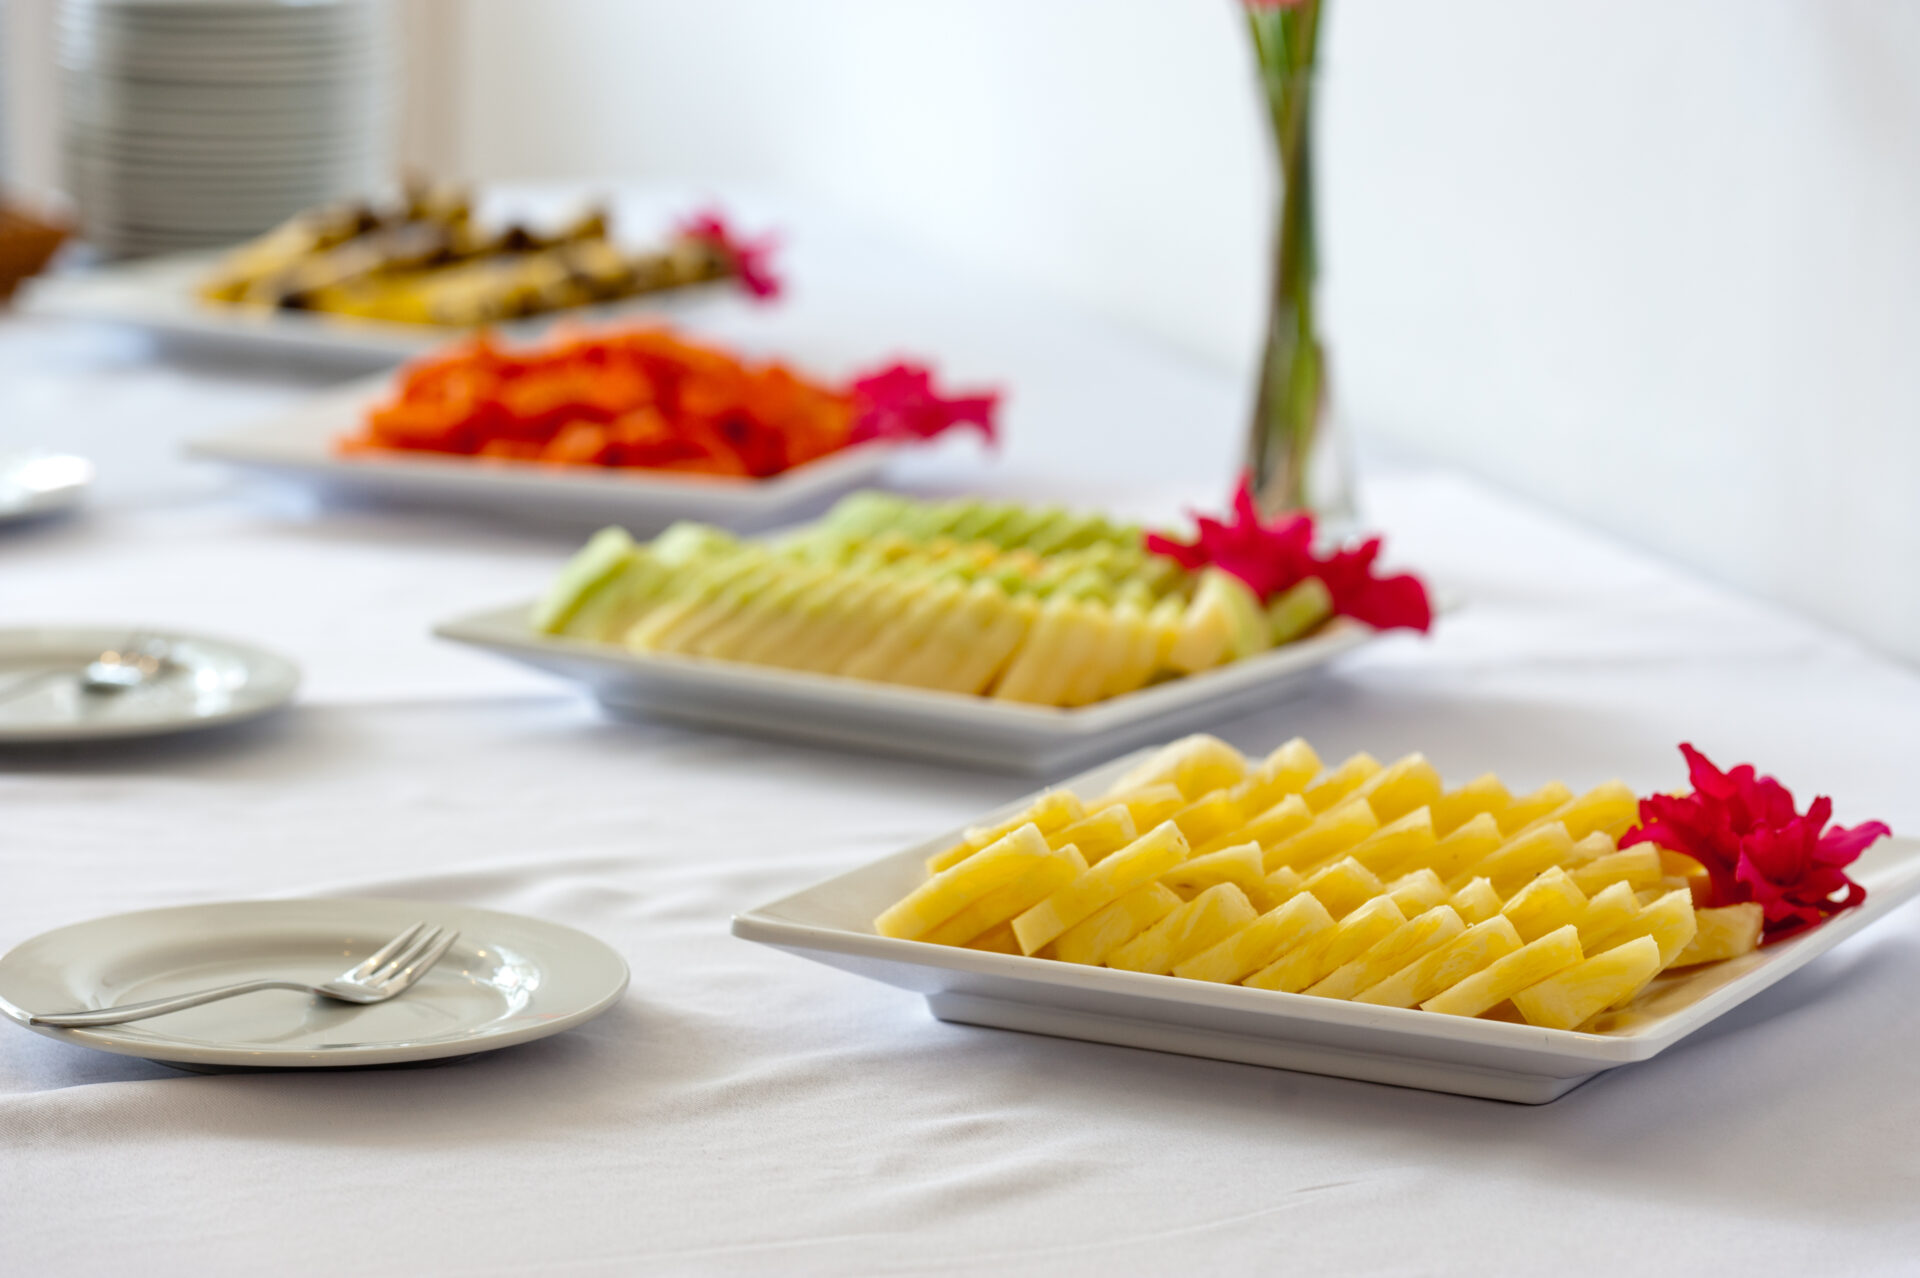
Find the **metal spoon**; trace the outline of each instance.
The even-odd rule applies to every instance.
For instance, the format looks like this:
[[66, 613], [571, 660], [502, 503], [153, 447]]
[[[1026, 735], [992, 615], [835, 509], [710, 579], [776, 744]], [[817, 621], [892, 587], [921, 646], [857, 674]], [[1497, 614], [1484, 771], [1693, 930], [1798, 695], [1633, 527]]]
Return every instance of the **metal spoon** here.
[[72, 677], [81, 692], [94, 695], [109, 695], [131, 690], [153, 681], [174, 669], [166, 641], [148, 636], [137, 635], [117, 648], [104, 650], [76, 672], [69, 669], [44, 670], [25, 677], [0, 690], [0, 701], [9, 700], [64, 677]]

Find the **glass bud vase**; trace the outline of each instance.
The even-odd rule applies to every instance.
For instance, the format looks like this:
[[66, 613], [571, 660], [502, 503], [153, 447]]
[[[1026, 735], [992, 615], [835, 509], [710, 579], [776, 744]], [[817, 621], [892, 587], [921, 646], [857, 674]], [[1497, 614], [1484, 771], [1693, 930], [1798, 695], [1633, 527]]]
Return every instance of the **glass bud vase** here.
[[1276, 221], [1266, 337], [1259, 364], [1245, 465], [1263, 515], [1303, 509], [1333, 528], [1352, 522], [1356, 514], [1349, 452], [1329, 408], [1328, 358], [1319, 333], [1314, 294], [1317, 272], [1312, 171], [1311, 122], [1314, 80], [1311, 70], [1297, 69], [1282, 77], [1268, 73], [1272, 128], [1279, 163], [1280, 197]]

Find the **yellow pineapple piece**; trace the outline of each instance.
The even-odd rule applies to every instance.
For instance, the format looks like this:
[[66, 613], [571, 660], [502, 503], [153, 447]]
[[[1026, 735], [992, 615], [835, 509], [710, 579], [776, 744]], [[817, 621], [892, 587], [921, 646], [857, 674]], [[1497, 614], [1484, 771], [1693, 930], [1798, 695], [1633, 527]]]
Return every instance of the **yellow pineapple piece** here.
[[1383, 895], [1385, 888], [1378, 878], [1350, 857], [1328, 865], [1305, 878], [1301, 889], [1315, 895], [1337, 919], [1342, 918], [1366, 902]]
[[1493, 816], [1483, 812], [1471, 818], [1440, 839], [1433, 848], [1408, 860], [1399, 867], [1403, 872], [1422, 867], [1431, 868], [1444, 881], [1450, 880], [1486, 858], [1499, 848], [1505, 841]]
[[1324, 812], [1334, 807], [1382, 769], [1380, 763], [1368, 753], [1360, 752], [1343, 761], [1340, 765], [1323, 773], [1303, 789], [1302, 796], [1313, 812]]
[[1566, 802], [1550, 814], [1537, 818], [1533, 825], [1555, 820], [1563, 825], [1573, 839], [1580, 840], [1593, 833], [1603, 833], [1611, 840], [1616, 839], [1636, 822], [1638, 811], [1638, 797], [1626, 785], [1616, 780], [1604, 784]]
[[1410, 1009], [1521, 948], [1522, 943], [1510, 920], [1497, 914], [1468, 928], [1462, 934], [1353, 996], [1356, 1002]]
[[926, 869], [930, 875], [937, 875], [1024, 825], [1032, 824], [1044, 835], [1060, 829], [1083, 818], [1087, 814], [1079, 798], [1070, 791], [1059, 790], [1045, 792], [1025, 811], [991, 825], [971, 828], [965, 831], [961, 842], [929, 858]]
[[1149, 830], [1167, 820], [1188, 802], [1177, 787], [1170, 783], [1158, 783], [1123, 793], [1108, 796], [1108, 801], [1124, 805], [1128, 810], [1137, 830]]
[[1265, 865], [1270, 872], [1283, 866], [1307, 872], [1329, 860], [1336, 859], [1379, 829], [1379, 822], [1364, 800], [1354, 800], [1320, 814], [1311, 825], [1299, 833], [1268, 848], [1265, 853]]
[[1422, 806], [1382, 826], [1351, 849], [1348, 855], [1382, 877], [1397, 875], [1401, 868], [1417, 866], [1436, 845], [1430, 809]]
[[1373, 946], [1306, 989], [1307, 994], [1322, 997], [1349, 999], [1464, 934], [1466, 925], [1459, 915], [1448, 906], [1440, 905], [1413, 917]]
[[1205, 891], [1108, 955], [1108, 967], [1154, 974], [1166, 974], [1184, 960], [1203, 951], [1254, 921], [1258, 913], [1244, 893], [1232, 883], [1221, 883]]
[[989, 694], [992, 698], [1041, 705], [1063, 705], [1068, 686], [1095, 656], [1108, 628], [1103, 607], [1090, 601], [1059, 595], [1049, 598], [1040, 608], [1025, 639], [1008, 660], [1005, 668]]
[[1158, 878], [1186, 858], [1190, 845], [1171, 821], [1158, 825], [1121, 850], [1108, 856], [1063, 888], [1015, 918], [1014, 927], [1025, 953], [1032, 954], [1061, 934], [1119, 896]]
[[1473, 879], [1465, 886], [1454, 891], [1448, 902], [1470, 924], [1476, 924], [1499, 914], [1504, 903], [1498, 894], [1493, 890], [1490, 880], [1483, 877]]
[[1443, 839], [1476, 817], [1485, 814], [1495, 817], [1513, 803], [1513, 797], [1495, 774], [1487, 773], [1453, 791], [1445, 793], [1430, 804], [1435, 833]]
[[1424, 1011], [1470, 1017], [1482, 1015], [1517, 992], [1579, 964], [1583, 959], [1574, 925], [1569, 924], [1536, 940], [1499, 959], [1420, 1004]]
[[1536, 878], [1508, 899], [1501, 912], [1512, 920], [1523, 942], [1530, 942], [1570, 923], [1577, 925], [1584, 913], [1589, 900], [1562, 868], [1556, 866]]
[[1090, 652], [1079, 667], [1069, 673], [1056, 698], [1055, 704], [1071, 707], [1083, 706], [1101, 698], [1107, 686], [1120, 678], [1121, 668], [1131, 657], [1137, 633], [1132, 623], [1137, 621], [1144, 629], [1144, 619], [1136, 605], [1131, 605], [1131, 612], [1124, 618], [1116, 607], [1094, 601], [1086, 601], [1086, 622], [1094, 631]]
[[1009, 922], [995, 927], [966, 943], [965, 948], [1019, 956], [1021, 952]]
[[[1697, 931], [1673, 956], [1666, 955], [1666, 945], [1662, 944], [1663, 965], [1682, 967], [1740, 956], [1757, 948], [1764, 928], [1764, 910], [1758, 903], [1748, 903], [1693, 911]], [[1658, 908], [1659, 902], [1648, 911]]]
[[1237, 803], [1226, 790], [1217, 790], [1197, 799], [1173, 815], [1171, 819], [1184, 833], [1193, 847], [1199, 847], [1216, 837], [1233, 832], [1245, 823], [1245, 818]]
[[1575, 841], [1572, 853], [1564, 865], [1569, 871], [1615, 853], [1618, 849], [1613, 838], [1604, 832], [1595, 831]]
[[[1271, 646], [1270, 628], [1258, 597], [1237, 578], [1217, 568], [1202, 568], [1197, 588], [1181, 619], [1173, 643], [1166, 654], [1166, 663], [1175, 670], [1191, 675]], [[1257, 627], [1258, 634], [1248, 634], [1248, 626]]]
[[1295, 947], [1241, 982], [1249, 987], [1299, 993], [1381, 941], [1407, 921], [1392, 899], [1382, 896], [1365, 903], [1333, 927]]
[[1208, 734], [1196, 734], [1175, 741], [1157, 751], [1115, 782], [1110, 793], [1115, 796], [1154, 785], [1168, 783], [1175, 785], [1189, 802], [1213, 790], [1233, 786], [1245, 778], [1249, 770], [1244, 755], [1227, 743]]
[[1088, 868], [1085, 859], [1072, 844], [1052, 850], [1055, 854], [1036, 865], [1016, 881], [978, 896], [950, 917], [921, 935], [920, 939], [929, 943], [963, 946], [988, 931], [1003, 925], [1010, 927], [1012, 919], [1074, 879]]
[[1576, 921], [1583, 952], [1598, 954], [1602, 948], [1599, 943], [1613, 933], [1621, 930], [1638, 915], [1640, 907], [1631, 885], [1617, 881], [1590, 898], [1580, 918]]
[[1437, 874], [1432, 869], [1422, 869], [1412, 872], [1388, 884], [1387, 893], [1409, 918], [1446, 903], [1449, 895]]
[[1069, 929], [1041, 951], [1042, 956], [1091, 966], [1103, 963], [1109, 953], [1181, 906], [1181, 897], [1162, 884], [1152, 883], [1126, 893]]
[[1674, 963], [1677, 957], [1694, 938], [1698, 926], [1689, 891], [1676, 890], [1648, 902], [1641, 903], [1635, 915], [1623, 925], [1597, 939], [1596, 944], [1599, 949], [1610, 948], [1642, 936], [1651, 936], [1660, 946], [1663, 968]]
[[1649, 937], [1642, 937], [1603, 952], [1512, 995], [1512, 1002], [1529, 1024], [1545, 1028], [1572, 1030], [1607, 1008], [1627, 1002], [1660, 971], [1659, 946]]
[[1637, 891], [1660, 886], [1663, 878], [1658, 851], [1650, 845], [1640, 845], [1633, 848], [1603, 856], [1575, 868], [1572, 873], [1575, 883], [1591, 895], [1616, 882], [1627, 882]]
[[1302, 892], [1262, 915], [1229, 936], [1175, 966], [1175, 976], [1232, 984], [1335, 926], [1335, 920], [1314, 896]]
[[1270, 909], [1279, 902], [1272, 897], [1262, 868], [1262, 858], [1259, 844], [1250, 842], [1235, 847], [1192, 857], [1163, 874], [1159, 880], [1186, 900], [1219, 883], [1230, 882], [1240, 887], [1258, 909]]
[[1313, 823], [1314, 815], [1299, 795], [1289, 795], [1284, 797], [1238, 828], [1218, 835], [1210, 843], [1199, 848], [1204, 852], [1249, 841], [1259, 842], [1264, 848], [1270, 848], [1301, 832]]
[[1322, 771], [1322, 765], [1317, 755], [1303, 739], [1294, 738], [1274, 750], [1241, 781], [1232, 788], [1232, 795], [1246, 812], [1262, 812], [1288, 796], [1296, 795]]
[[1102, 679], [1092, 699], [1103, 700], [1137, 690], [1149, 681], [1157, 664], [1159, 650], [1158, 627], [1152, 613], [1133, 600], [1122, 600], [1111, 609], [1117, 650], [1105, 665]]
[[1503, 833], [1511, 838], [1541, 818], [1559, 809], [1573, 797], [1570, 790], [1562, 783], [1556, 781], [1547, 783], [1534, 792], [1516, 799], [1496, 816]]
[[1265, 875], [1264, 888], [1268, 899], [1276, 904], [1285, 901], [1302, 890], [1304, 881], [1296, 871], [1284, 867]]
[[1486, 877], [1504, 899], [1545, 870], [1561, 864], [1572, 857], [1574, 844], [1564, 827], [1555, 822], [1535, 827], [1511, 839], [1500, 848], [1454, 880], [1452, 884], [1456, 888], [1472, 877]]
[[1138, 838], [1138, 830], [1129, 809], [1124, 804], [1114, 804], [1091, 814], [1047, 836], [1050, 846], [1059, 847], [1071, 844], [1079, 849], [1089, 863], [1095, 863]]
[[1377, 817], [1384, 823], [1390, 823], [1417, 809], [1426, 807], [1441, 796], [1443, 788], [1439, 775], [1424, 755], [1416, 753], [1404, 757], [1374, 773], [1352, 792], [1352, 797], [1366, 799]]
[[880, 915], [873, 924], [878, 935], [915, 940], [959, 912], [975, 899], [1019, 880], [1038, 865], [1057, 856], [1035, 824], [1024, 824], [976, 853], [932, 877]]

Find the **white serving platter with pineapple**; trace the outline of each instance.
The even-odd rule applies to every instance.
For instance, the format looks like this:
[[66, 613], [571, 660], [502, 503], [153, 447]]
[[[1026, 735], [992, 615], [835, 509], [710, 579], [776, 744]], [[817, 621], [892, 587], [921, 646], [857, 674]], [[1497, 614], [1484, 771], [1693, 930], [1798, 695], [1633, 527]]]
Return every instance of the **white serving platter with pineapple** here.
[[[1083, 512], [968, 499], [928, 503], [866, 491], [847, 498], [818, 522], [771, 539], [746, 540], [700, 525], [679, 525], [645, 545], [618, 529], [604, 530], [562, 571], [545, 598], [448, 621], [434, 633], [578, 680], [611, 710], [1018, 772], [1057, 769], [1269, 704], [1297, 690], [1337, 658], [1379, 637], [1376, 627], [1342, 614], [1334, 590], [1304, 568], [1263, 597], [1224, 571], [1155, 551], [1145, 530]], [[1378, 586], [1363, 566], [1341, 584], [1351, 594]], [[1416, 585], [1419, 629], [1430, 620], [1423, 588]]]
[[[1419, 755], [1385, 765], [1363, 755], [1324, 769], [1303, 742], [1290, 742], [1263, 761], [1244, 761], [1208, 737], [1123, 757], [928, 841], [733, 918], [733, 934], [923, 996], [938, 1019], [1522, 1103], [1548, 1103], [1599, 1073], [1657, 1056], [1920, 894], [1920, 840], [1887, 838], [1878, 823], [1820, 833], [1825, 814], [1805, 833], [1846, 845], [1852, 905], [1826, 901], [1807, 926], [1751, 901], [1715, 906], [1703, 864], [1649, 840], [1678, 841], [1646, 822], [1644, 802], [1708, 803], [1710, 798], [1634, 800], [1615, 782], [1578, 795], [1557, 784], [1515, 797], [1490, 776], [1447, 791]], [[1809, 900], [1802, 884], [1786, 884], [1786, 898]], [[1127, 865], [1137, 885], [1115, 882]]]

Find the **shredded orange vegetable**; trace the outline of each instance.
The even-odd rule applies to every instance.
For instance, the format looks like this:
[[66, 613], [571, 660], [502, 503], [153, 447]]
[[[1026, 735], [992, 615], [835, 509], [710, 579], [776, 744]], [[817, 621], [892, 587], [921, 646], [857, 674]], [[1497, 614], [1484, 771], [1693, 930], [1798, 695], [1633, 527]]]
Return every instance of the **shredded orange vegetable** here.
[[509, 350], [483, 334], [406, 368], [393, 397], [369, 410], [361, 432], [339, 441], [342, 452], [421, 451], [578, 466], [631, 467], [749, 478], [769, 477], [846, 447], [854, 422], [854, 401], [846, 394], [775, 363], [753, 364], [715, 347], [697, 344], [658, 327], [566, 335], [531, 349]]

